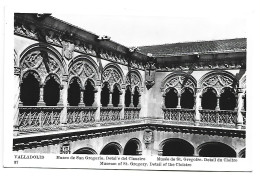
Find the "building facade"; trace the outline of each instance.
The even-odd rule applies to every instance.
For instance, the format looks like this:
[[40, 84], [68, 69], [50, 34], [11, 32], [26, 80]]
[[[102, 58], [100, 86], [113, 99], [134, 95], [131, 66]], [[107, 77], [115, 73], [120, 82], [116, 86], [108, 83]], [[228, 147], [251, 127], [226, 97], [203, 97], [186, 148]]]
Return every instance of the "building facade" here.
[[170, 44], [129, 48], [110, 40], [110, 37], [96, 35], [55, 18], [47, 14], [14, 14], [14, 77], [16, 89], [14, 102], [13, 151], [28, 153], [83, 154], [163, 156], [245, 157], [246, 113], [246, 38], [211, 41]]

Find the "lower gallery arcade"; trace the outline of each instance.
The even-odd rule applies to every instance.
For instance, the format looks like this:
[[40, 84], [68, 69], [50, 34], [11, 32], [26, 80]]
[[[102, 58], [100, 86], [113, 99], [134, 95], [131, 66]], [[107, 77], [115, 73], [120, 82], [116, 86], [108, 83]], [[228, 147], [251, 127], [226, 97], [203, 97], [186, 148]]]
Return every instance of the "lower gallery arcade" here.
[[[134, 51], [110, 41], [106, 43], [86, 40], [90, 44], [81, 49], [80, 43], [86, 42], [82, 39], [75, 45], [72, 57], [68, 60], [64, 54], [64, 43], [69, 40], [65, 37], [61, 39], [63, 43], [54, 40], [55, 35], [47, 36], [45, 41], [41, 41], [29, 28], [26, 24], [35, 20], [32, 14], [14, 16], [27, 26], [29, 31], [19, 31], [19, 24], [15, 24], [15, 71], [14, 76], [17, 89], [15, 96], [15, 106], [14, 129], [13, 150], [18, 152], [33, 153], [82, 154], [114, 155], [173, 156], [228, 157], [246, 157], [245, 135], [246, 121], [246, 78], [245, 59], [246, 53], [243, 48], [238, 51], [226, 52], [225, 49], [221, 49], [213, 54], [200, 51], [200, 56], [191, 54], [178, 56], [163, 57], [151, 50], [152, 55], [146, 55], [145, 51]], [[50, 16], [41, 21], [37, 21], [38, 27], [47, 28], [47, 23], [58, 20]], [[232, 47], [231, 40], [220, 41]], [[245, 40], [237, 40], [235, 44], [245, 44]], [[199, 45], [205, 45], [208, 41], [200, 44], [191, 43], [190, 46]], [[114, 45], [118, 45], [117, 48], [109, 48]], [[120, 47], [121, 51], [114, 50]]]

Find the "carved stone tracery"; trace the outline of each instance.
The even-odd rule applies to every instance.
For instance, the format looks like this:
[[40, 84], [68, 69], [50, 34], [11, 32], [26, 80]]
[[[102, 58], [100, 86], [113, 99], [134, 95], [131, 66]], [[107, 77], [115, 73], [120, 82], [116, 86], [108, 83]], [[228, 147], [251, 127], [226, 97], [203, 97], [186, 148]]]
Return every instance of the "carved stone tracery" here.
[[171, 78], [166, 81], [162, 89], [163, 89], [164, 93], [165, 92], [169, 91], [166, 89], [171, 88], [175, 88], [178, 92], [179, 93], [183, 92], [184, 90], [182, 89], [187, 88], [193, 91], [191, 92], [194, 93], [195, 93], [195, 90], [196, 86], [194, 82], [189, 78], [184, 76], [175, 76]]
[[[142, 91], [142, 81], [139, 75], [134, 72], [131, 72], [127, 74], [126, 79], [126, 84], [127, 86], [131, 86], [131, 89], [134, 90], [137, 86], [138, 92]], [[135, 91], [131, 91], [133, 92]]]
[[80, 61], [77, 62], [70, 67], [69, 72], [70, 77], [75, 76], [79, 77], [82, 83], [82, 84], [87, 83], [85, 82], [89, 79], [93, 79], [91, 80], [96, 81], [98, 80], [98, 75], [95, 69], [89, 62], [80, 60]]
[[[102, 74], [103, 82], [107, 82], [108, 83], [110, 87], [112, 87], [116, 84], [119, 84], [120, 88], [122, 88], [122, 85], [124, 82], [121, 74], [116, 68], [112, 67], [108, 67]], [[112, 88], [111, 89], [112, 91]]]
[[[37, 72], [41, 78], [42, 81], [46, 81], [48, 78], [46, 77], [50, 75], [48, 74], [56, 74], [54, 75], [59, 77], [58, 78], [62, 78], [62, 71], [61, 67], [58, 63], [57, 60], [54, 55], [44, 50], [37, 50], [31, 52], [24, 57], [22, 62], [21, 65], [21, 69], [23, 74], [26, 75], [26, 71], [37, 71]], [[58, 84], [60, 80], [58, 79]], [[27, 76], [23, 76], [23, 78], [25, 77]]]
[[202, 83], [202, 88], [204, 88], [203, 91], [207, 91], [204, 89], [208, 88], [212, 88], [217, 91], [217, 95], [220, 95], [224, 88], [233, 88], [235, 83], [233, 82], [235, 82], [231, 77], [221, 74], [223, 75], [219, 74], [216, 74], [218, 75], [213, 75], [205, 79]]

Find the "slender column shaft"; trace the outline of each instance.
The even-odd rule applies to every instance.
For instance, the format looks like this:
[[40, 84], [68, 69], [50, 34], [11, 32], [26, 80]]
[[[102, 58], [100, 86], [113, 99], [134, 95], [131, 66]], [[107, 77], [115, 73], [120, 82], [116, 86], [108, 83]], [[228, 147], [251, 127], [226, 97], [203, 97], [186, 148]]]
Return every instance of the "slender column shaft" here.
[[216, 110], [220, 110], [219, 102], [220, 98], [220, 96], [217, 96], [217, 105], [215, 109]]
[[59, 99], [60, 97], [58, 104], [56, 105], [61, 106], [63, 105], [63, 98], [64, 92], [64, 88], [62, 85], [60, 88], [60, 95]]
[[80, 93], [80, 101], [79, 106], [84, 107], [85, 105], [83, 98], [84, 100], [84, 90], [81, 90]]
[[[63, 86], [61, 91], [60, 92], [60, 97], [61, 97], [59, 102], [58, 104], [64, 107], [63, 108], [61, 115], [61, 125], [63, 130], [67, 129], [66, 128], [67, 121], [68, 103], [67, 98], [68, 100], [68, 85], [67, 76], [64, 76], [63, 80], [63, 84], [62, 84]], [[59, 104], [60, 103], [62, 104]]]
[[178, 94], [178, 102], [177, 109], [181, 109], [180, 100], [181, 102], [181, 96], [182, 95]]
[[113, 107], [112, 100], [112, 96], [113, 92], [110, 91], [109, 94], [109, 102], [108, 107]]
[[123, 88], [120, 96], [119, 105], [119, 107], [122, 107], [120, 114], [120, 120], [123, 120], [124, 118], [124, 110], [125, 104], [124, 106], [125, 100], [125, 91]]
[[237, 111], [237, 118], [236, 125], [237, 129], [241, 129], [241, 128], [243, 124], [243, 116], [241, 112], [242, 111], [243, 111], [244, 102], [243, 97], [244, 96], [243, 91], [244, 93], [243, 89], [240, 89], [239, 87], [238, 92], [238, 96]]
[[97, 92], [95, 94], [95, 100], [93, 105], [95, 106], [93, 107], [97, 107], [97, 109], [95, 115], [95, 121], [98, 122], [100, 121], [100, 114], [101, 100], [101, 86], [97, 86]]
[[44, 97], [44, 87], [42, 84], [40, 87], [40, 94], [39, 103], [38, 101], [37, 106], [45, 106]]
[[199, 110], [203, 109], [201, 107], [201, 92], [199, 88], [196, 89], [195, 102], [195, 126], [198, 126], [200, 121], [200, 114]]
[[134, 107], [133, 102], [133, 98], [134, 94], [132, 92], [131, 94], [131, 98], [129, 107]]

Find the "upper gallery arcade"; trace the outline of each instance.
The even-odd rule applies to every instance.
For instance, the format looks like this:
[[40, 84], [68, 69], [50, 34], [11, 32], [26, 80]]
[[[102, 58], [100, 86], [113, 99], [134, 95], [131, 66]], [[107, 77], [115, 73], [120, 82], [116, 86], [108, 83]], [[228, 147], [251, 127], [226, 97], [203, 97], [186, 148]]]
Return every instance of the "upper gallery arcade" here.
[[[227, 136], [238, 135], [239, 139], [245, 139], [246, 115], [246, 39], [242, 38], [224, 40], [169, 44], [164, 45], [144, 46], [137, 48], [128, 48], [111, 40], [110, 37], [96, 35], [45, 14], [14, 14], [14, 71], [16, 90], [15, 96], [14, 139], [14, 150], [26, 149], [34, 140], [29, 140], [26, 147], [22, 144], [27, 136], [33, 134], [38, 138], [40, 134], [53, 137], [53, 133], [78, 133], [86, 129], [93, 134], [100, 133], [101, 137], [112, 134], [119, 128], [127, 131], [136, 129], [143, 130], [149, 134], [149, 130], [155, 131], [179, 128], [181, 133], [185, 127], [190, 134], [195, 127], [200, 132], [210, 136], [210, 132]], [[158, 142], [157, 148], [159, 156], [165, 142], [161, 139], [153, 142]], [[240, 141], [241, 149], [235, 150], [239, 153], [244, 147], [244, 141]], [[68, 140], [57, 142], [61, 144], [70, 140], [70, 135]]]

